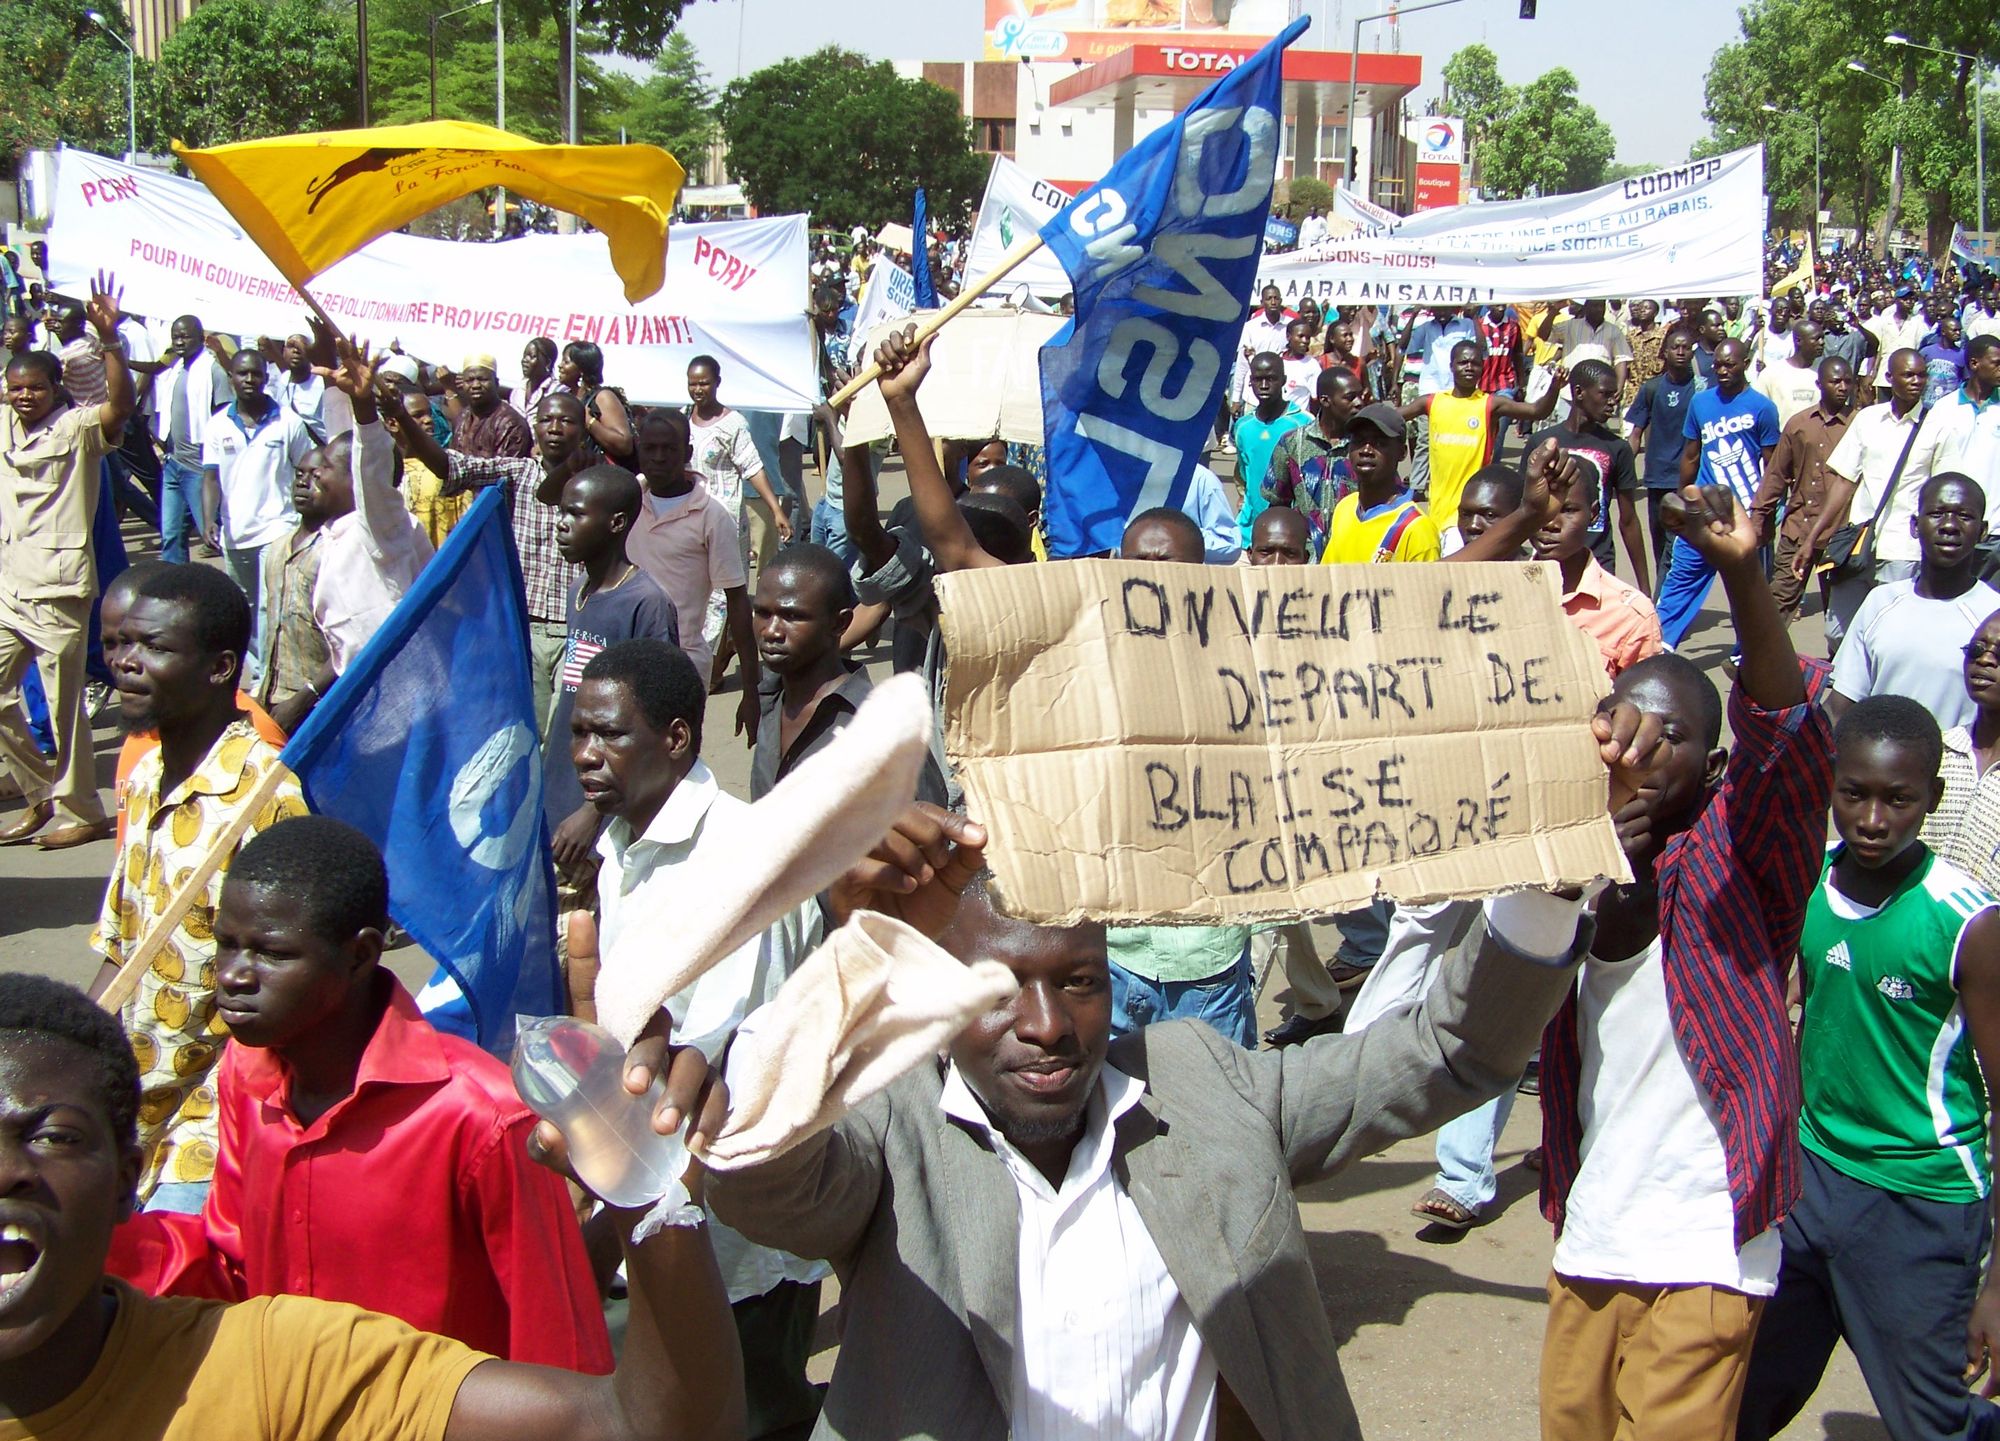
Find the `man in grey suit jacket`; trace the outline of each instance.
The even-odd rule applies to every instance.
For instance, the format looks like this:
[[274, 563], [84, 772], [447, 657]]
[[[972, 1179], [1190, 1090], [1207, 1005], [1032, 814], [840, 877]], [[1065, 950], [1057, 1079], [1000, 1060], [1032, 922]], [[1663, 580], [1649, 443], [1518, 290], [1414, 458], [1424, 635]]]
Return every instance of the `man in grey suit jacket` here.
[[[720, 1218], [756, 1241], [833, 1262], [842, 1282], [842, 1345], [817, 1438], [933, 1437], [955, 1441], [1262, 1436], [1266, 1441], [1359, 1436], [1292, 1190], [1403, 1138], [1423, 1134], [1514, 1083], [1590, 944], [1581, 901], [1532, 891], [1490, 899], [1425, 996], [1356, 1036], [1330, 1034], [1281, 1052], [1245, 1052], [1195, 1021], [1162, 1024], [1112, 1042], [1103, 926], [1043, 927], [998, 916], [977, 877], [978, 827], [932, 812], [960, 843], [951, 859], [934, 823], [926, 863], [905, 869], [933, 904], [884, 888], [867, 903], [931, 930], [951, 954], [1008, 963], [1021, 992], [952, 1043], [948, 1062], [920, 1067], [804, 1145], [762, 1166], [709, 1176], [707, 1199]], [[1607, 757], [1651, 757], [1658, 729], [1625, 708], [1597, 721]]]

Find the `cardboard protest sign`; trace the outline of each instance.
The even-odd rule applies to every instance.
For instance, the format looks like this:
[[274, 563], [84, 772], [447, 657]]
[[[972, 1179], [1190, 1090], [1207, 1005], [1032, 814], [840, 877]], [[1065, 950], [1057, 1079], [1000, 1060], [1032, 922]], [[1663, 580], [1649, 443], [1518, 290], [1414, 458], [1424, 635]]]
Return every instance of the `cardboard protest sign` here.
[[1609, 687], [1596, 648], [1560, 612], [1555, 568], [1538, 563], [1250, 568], [1079, 561], [954, 573], [938, 578], [948, 658], [946, 743], [974, 816], [988, 827], [998, 902], [1007, 913], [1037, 920], [1206, 923], [1325, 914], [1353, 908], [1381, 892], [1409, 902], [1629, 875], [1606, 812], [1607, 778], [1587, 722]]
[[[1062, 317], [1031, 314], [1014, 310], [973, 308], [962, 313], [938, 332], [932, 348], [932, 368], [918, 393], [918, 407], [932, 436], [946, 439], [997, 438], [1040, 446], [1044, 433], [1039, 357], [1042, 347], [1066, 322]], [[870, 385], [853, 400], [843, 434], [849, 445], [871, 443], [894, 434], [880, 388]], [[889, 332], [928, 318], [929, 312], [888, 320], [870, 332], [861, 347], [868, 359]]]

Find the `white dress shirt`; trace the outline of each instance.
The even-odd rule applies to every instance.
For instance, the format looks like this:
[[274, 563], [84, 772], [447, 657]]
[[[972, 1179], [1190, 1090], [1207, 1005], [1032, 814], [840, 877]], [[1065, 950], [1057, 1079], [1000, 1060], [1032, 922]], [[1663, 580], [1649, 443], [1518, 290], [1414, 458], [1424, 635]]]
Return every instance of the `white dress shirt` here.
[[[759, 842], [751, 831], [750, 804], [722, 792], [712, 771], [699, 759], [671, 793], [643, 834], [634, 836], [628, 823], [616, 818], [605, 826], [595, 849], [603, 862], [598, 877], [600, 956], [613, 958], [624, 927], [662, 924], [646, 894], [672, 868], [713, 847], [736, 852]], [[715, 1064], [746, 1017], [767, 1001], [821, 938], [821, 912], [810, 900], [733, 952], [666, 1003], [676, 1042], [696, 1046]], [[828, 1265], [751, 1243], [709, 1215], [710, 1238], [730, 1303], [764, 1295], [785, 1280], [808, 1284], [832, 1273]]]
[[1086, 1108], [1085, 1126], [1060, 1187], [1056, 1187], [995, 1128], [955, 1064], [948, 1069], [939, 1101], [944, 1113], [985, 1133], [1015, 1183], [1019, 1202], [1018, 1283], [1013, 1374], [1009, 1410], [1012, 1441], [1202, 1441], [1214, 1434], [1218, 1368], [1137, 1208], [1111, 1169], [1114, 1123], [1141, 1100], [1144, 1084], [1105, 1064]]
[[404, 503], [393, 482], [396, 469], [394, 445], [379, 420], [354, 428], [351, 461], [354, 510], [324, 525], [321, 560], [312, 595], [313, 617], [326, 639], [334, 672], [343, 674], [410, 587], [435, 551], [426, 533]]
[[[1923, 415], [1916, 406], [1904, 417], [1896, 417], [1891, 402], [1885, 401], [1859, 409], [1827, 461], [1827, 469], [1857, 486], [1847, 519], [1856, 526], [1866, 523], [1875, 514], [1889, 480]], [[1875, 533], [1877, 561], [1916, 562], [1921, 551], [1909, 525], [1916, 508], [1916, 497], [1929, 473], [1919, 438], [1896, 484], [1896, 490]]]

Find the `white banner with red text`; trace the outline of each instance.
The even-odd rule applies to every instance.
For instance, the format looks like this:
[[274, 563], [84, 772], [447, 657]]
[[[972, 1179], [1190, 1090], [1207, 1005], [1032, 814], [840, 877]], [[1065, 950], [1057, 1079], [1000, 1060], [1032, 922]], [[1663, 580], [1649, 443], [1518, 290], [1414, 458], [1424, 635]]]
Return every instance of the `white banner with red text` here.
[[1765, 203], [1761, 146], [1630, 178], [1588, 192], [1537, 199], [1455, 206], [1401, 219], [1393, 233], [1337, 237], [1294, 252], [1262, 258], [1258, 285], [1277, 284], [1288, 304], [1311, 295], [1324, 304], [1440, 306], [1623, 296], [1707, 297], [1762, 294]]
[[[627, 304], [602, 235], [529, 235], [496, 244], [386, 235], [329, 269], [312, 284], [312, 292], [336, 323], [384, 349], [391, 341], [428, 362], [457, 367], [468, 353], [493, 353], [503, 382], [516, 383], [524, 344], [534, 336], [597, 343], [605, 354], [605, 379], [639, 403], [685, 404], [685, 368], [696, 355], [712, 355], [722, 366], [721, 398], [739, 409], [809, 412], [819, 394], [815, 344], [805, 310], [808, 291], [807, 216], [672, 226], [664, 286], [640, 306]], [[307, 308], [203, 184], [69, 148], [58, 159], [49, 248], [53, 288], [81, 297], [98, 269], [116, 273], [127, 312], [159, 321], [193, 313], [211, 330], [246, 337], [302, 331]]]

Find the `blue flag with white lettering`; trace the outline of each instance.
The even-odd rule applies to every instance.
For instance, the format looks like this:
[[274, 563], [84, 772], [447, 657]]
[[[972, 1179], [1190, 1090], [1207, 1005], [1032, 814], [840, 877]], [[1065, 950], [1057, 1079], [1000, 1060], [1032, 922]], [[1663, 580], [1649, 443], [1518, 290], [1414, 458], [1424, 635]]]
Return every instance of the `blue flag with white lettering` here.
[[931, 267], [928, 237], [928, 209], [925, 189], [920, 186], [915, 189], [912, 231], [912, 274], [917, 309], [934, 309], [938, 303]]
[[1310, 23], [1302, 16], [1248, 60], [1203, 92], [1173, 123], [1149, 135], [1043, 227], [1041, 236], [1068, 271], [1074, 294], [1074, 319], [1040, 351], [1048, 478], [1043, 511], [1051, 556], [1087, 555], [1116, 549], [1129, 517], [1153, 507], [1180, 505], [1231, 377], [1264, 235], [1282, 130], [1281, 69], [1283, 51]]
[[504, 497], [497, 486], [483, 492], [387, 619], [285, 747], [281, 759], [299, 778], [313, 810], [353, 824], [375, 841], [387, 861], [391, 916], [450, 973], [464, 993], [479, 1043], [492, 1051], [509, 1049], [516, 1012], [543, 1016], [560, 1010], [554, 929], [554, 881], [543, 814], [543, 771], [529, 660], [524, 593]]

